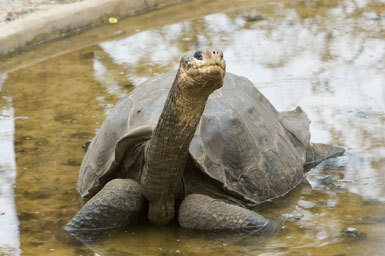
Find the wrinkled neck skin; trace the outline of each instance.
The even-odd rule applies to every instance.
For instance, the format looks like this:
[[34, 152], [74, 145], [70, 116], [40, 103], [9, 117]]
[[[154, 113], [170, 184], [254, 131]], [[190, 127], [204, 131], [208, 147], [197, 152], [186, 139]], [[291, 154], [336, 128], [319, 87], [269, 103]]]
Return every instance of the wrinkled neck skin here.
[[173, 219], [174, 215], [175, 201], [177, 194], [181, 192], [181, 178], [188, 154], [188, 149], [205, 107], [208, 97], [213, 90], [206, 87], [194, 87], [199, 89], [190, 90], [192, 81], [190, 78], [179, 71], [167, 98], [165, 105], [151, 139], [148, 142], [145, 149], [145, 158], [143, 172], [141, 178], [141, 183], [144, 194], [149, 201], [149, 218], [153, 223], [160, 224], [166, 224]]

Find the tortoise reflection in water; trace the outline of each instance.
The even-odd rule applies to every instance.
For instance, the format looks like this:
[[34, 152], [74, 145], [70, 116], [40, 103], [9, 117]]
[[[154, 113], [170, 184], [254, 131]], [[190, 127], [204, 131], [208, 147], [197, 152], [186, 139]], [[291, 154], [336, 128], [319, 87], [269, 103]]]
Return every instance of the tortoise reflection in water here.
[[145, 82], [117, 104], [89, 146], [81, 166], [77, 186], [81, 198], [91, 198], [65, 227], [69, 232], [112, 228], [133, 223], [147, 213], [150, 221], [157, 224], [167, 224], [177, 215], [179, 224], [185, 228], [201, 230], [245, 230], [259, 231], [268, 226], [269, 221], [255, 212], [247, 209], [267, 200], [284, 195], [302, 181], [305, 166], [316, 164], [330, 157], [341, 155], [345, 149], [329, 145], [310, 143], [309, 121], [305, 113], [299, 108], [293, 111], [279, 113], [259, 91], [246, 78], [225, 72], [225, 62], [221, 51], [208, 49], [186, 54], [182, 57], [178, 71], [161, 75]]

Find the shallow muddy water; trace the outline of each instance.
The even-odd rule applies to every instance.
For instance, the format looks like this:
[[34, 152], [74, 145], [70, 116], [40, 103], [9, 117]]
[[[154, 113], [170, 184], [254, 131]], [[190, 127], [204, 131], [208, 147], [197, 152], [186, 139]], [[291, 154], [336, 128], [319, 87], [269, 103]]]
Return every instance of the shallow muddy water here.
[[[14, 58], [13, 63], [20, 63], [20, 68], [13, 67], [11, 72], [0, 72], [0, 255], [262, 255], [384, 255], [385, 241], [385, 1], [374, 0], [338, 1], [276, 1], [263, 4], [250, 1], [240, 1], [239, 5], [222, 7], [226, 12], [203, 10], [204, 16], [191, 19], [192, 15], [171, 23], [149, 19], [157, 12], [121, 22], [112, 36], [87, 47], [35, 62], [23, 58], [23, 54]], [[342, 145], [348, 149], [344, 156], [325, 162], [310, 171], [301, 185], [284, 197], [258, 207], [256, 211], [270, 218], [282, 214], [286, 219], [281, 230], [273, 237], [220, 234], [192, 233], [173, 225], [162, 227], [144, 224], [110, 232], [96, 242], [84, 244], [69, 237], [62, 228], [81, 206], [75, 190], [78, 171], [84, 152], [81, 144], [92, 138], [115, 103], [146, 79], [158, 74], [175, 69], [182, 54], [189, 50], [211, 46], [223, 49], [228, 71], [248, 77], [279, 111], [294, 109], [298, 105], [304, 109], [312, 121], [311, 129], [312, 141]], [[341, 230], [350, 227], [356, 228], [367, 235], [355, 238], [344, 235]], [[174, 12], [196, 12], [200, 6], [191, 5], [187, 8], [177, 7]], [[94, 35], [113, 30], [111, 26], [93, 30]], [[65, 39], [55, 45], [71, 42], [71, 39]], [[39, 60], [39, 55], [30, 55]]]

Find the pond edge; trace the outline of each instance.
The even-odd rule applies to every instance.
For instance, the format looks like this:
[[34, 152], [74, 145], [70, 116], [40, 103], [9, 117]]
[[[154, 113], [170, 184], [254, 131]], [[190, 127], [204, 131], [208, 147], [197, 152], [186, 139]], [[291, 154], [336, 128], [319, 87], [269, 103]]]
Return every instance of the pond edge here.
[[0, 58], [9, 56], [22, 50], [55, 39], [67, 36], [100, 25], [109, 23], [109, 18], [112, 17], [118, 20], [125, 17], [133, 16], [190, 0], [85, 0], [83, 1], [69, 4], [52, 6], [45, 9], [39, 10], [27, 16], [8, 23], [4, 23], [0, 24]]

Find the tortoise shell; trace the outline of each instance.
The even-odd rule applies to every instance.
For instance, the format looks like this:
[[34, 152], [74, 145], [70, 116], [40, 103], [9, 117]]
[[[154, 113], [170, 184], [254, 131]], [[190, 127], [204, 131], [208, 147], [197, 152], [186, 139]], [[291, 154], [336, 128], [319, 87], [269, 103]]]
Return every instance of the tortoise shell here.
[[[241, 199], [247, 204], [256, 204], [285, 194], [299, 184], [303, 177], [303, 168], [306, 158], [306, 146], [310, 144], [309, 121], [305, 113], [299, 107], [294, 111], [283, 113], [279, 113], [248, 79], [227, 72], [223, 87], [213, 92], [208, 99], [205, 109], [189, 148], [189, 153], [199, 170], [218, 182], [224, 190]], [[175, 71], [158, 76], [146, 81], [140, 85], [129, 95], [119, 101], [105, 121], [88, 148], [80, 169], [77, 190], [83, 198], [91, 197], [101, 189], [108, 180], [120, 171], [119, 166], [128, 149], [125, 144], [126, 139], [133, 139], [139, 143], [148, 140], [157, 123], [170, 89], [176, 76]]]

